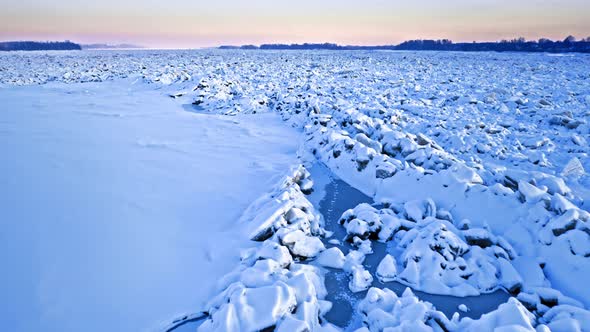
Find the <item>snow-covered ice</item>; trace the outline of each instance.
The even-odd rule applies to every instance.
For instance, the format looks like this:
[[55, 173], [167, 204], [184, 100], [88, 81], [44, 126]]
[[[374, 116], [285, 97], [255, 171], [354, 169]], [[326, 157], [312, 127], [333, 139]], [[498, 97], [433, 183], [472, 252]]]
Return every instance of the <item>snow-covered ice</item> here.
[[3, 266], [0, 278], [2, 321], [3, 328], [13, 331], [135, 331], [151, 329], [167, 323], [181, 314], [199, 311], [212, 294], [215, 283], [239, 262], [239, 249], [250, 246], [247, 236], [236, 231], [240, 215], [251, 202], [271, 188], [296, 159], [299, 137], [274, 114], [229, 119], [213, 115], [198, 115], [187, 113], [164, 94], [125, 82], [116, 82], [7, 88], [1, 89], [0, 140], [3, 157], [0, 164], [1, 204], [0, 260]]
[[[2, 209], [2, 256], [7, 271], [0, 280], [8, 295], [1, 304], [15, 329], [74, 330], [86, 329], [131, 330], [170, 326], [171, 320], [185, 313], [204, 316], [189, 327], [203, 331], [254, 331], [273, 327], [280, 331], [388, 330], [461, 331], [590, 331], [590, 290], [583, 282], [590, 273], [590, 145], [590, 56], [552, 57], [542, 54], [404, 52], [156, 51], [138, 51], [106, 51], [13, 53], [0, 55], [0, 143], [5, 157], [0, 166]], [[339, 180], [361, 191], [364, 198], [351, 197], [344, 202], [321, 201]], [[479, 311], [476, 301], [501, 292], [512, 297], [494, 309]], [[349, 301], [351, 322], [335, 322], [343, 300]], [[345, 288], [333, 288], [334, 276], [340, 276]], [[319, 163], [323, 172], [308, 172]]]

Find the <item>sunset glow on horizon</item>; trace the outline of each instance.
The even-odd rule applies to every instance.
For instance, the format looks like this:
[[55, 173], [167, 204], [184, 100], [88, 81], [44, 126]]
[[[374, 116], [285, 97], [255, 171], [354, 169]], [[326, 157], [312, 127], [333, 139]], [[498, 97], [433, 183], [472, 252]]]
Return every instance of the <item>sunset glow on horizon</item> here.
[[218, 46], [224, 44], [241, 44], [327, 42], [354, 45], [394, 44], [409, 39], [450, 39], [454, 41], [491, 41], [522, 36], [528, 39], [548, 38], [561, 39], [568, 35], [579, 37], [590, 37], [590, 2], [586, 0], [548, 1], [528, 0], [519, 2], [502, 0], [495, 1], [487, 0], [476, 2], [461, 0], [442, 2], [432, 0], [409, 3], [397, 1], [374, 0], [364, 1], [338, 0], [317, 1], [305, 0], [294, 3], [265, 0], [248, 1], [220, 0], [214, 2], [179, 0], [166, 2], [151, 0], [144, 1], [136, 0], [124, 1], [106, 0], [96, 3], [81, 3], [70, 0], [63, 0], [52, 3], [41, 0], [26, 0], [18, 2], [0, 0], [3, 9], [0, 13], [0, 40], [70, 40], [81, 43], [132, 43], [150, 47], [174, 48]]

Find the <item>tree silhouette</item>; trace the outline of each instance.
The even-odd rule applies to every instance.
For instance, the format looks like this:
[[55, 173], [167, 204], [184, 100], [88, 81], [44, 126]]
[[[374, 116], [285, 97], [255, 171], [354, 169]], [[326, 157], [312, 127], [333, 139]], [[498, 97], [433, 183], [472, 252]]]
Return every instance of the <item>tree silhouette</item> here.
[[16, 51], [20, 50], [25, 51], [48, 50], [81, 50], [81, 46], [68, 40], [61, 42], [46, 42], [24, 41], [20, 41], [0, 42], [0, 51]]
[[524, 37], [520, 37], [509, 40], [504, 40], [497, 42], [486, 42], [454, 43], [449, 39], [433, 40], [423, 40], [419, 39], [406, 41], [396, 45], [362, 46], [348, 45], [344, 46], [331, 43], [278, 44], [263, 44], [258, 47], [253, 45], [235, 46], [221, 46], [222, 49], [234, 49], [238, 48], [243, 49], [280, 50], [412, 50], [435, 51], [463, 51], [468, 52], [485, 51], [508, 52], [549, 52], [554, 53], [575, 52], [590, 53], [590, 37], [578, 41], [572, 36], [568, 36], [562, 41], [553, 41], [546, 38], [542, 38], [537, 41], [527, 41]]

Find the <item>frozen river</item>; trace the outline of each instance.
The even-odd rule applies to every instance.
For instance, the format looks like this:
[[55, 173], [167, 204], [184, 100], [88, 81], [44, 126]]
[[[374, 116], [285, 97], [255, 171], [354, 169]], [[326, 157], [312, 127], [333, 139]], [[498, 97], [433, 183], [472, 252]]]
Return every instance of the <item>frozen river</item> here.
[[[329, 331], [363, 326], [372, 330], [406, 327], [453, 331], [534, 330], [590, 330], [590, 289], [580, 282], [590, 273], [589, 153], [590, 57], [579, 54], [563, 57], [533, 54], [439, 52], [146, 50], [138, 51], [20, 52], [0, 54], [0, 258], [5, 272], [0, 276], [2, 327], [12, 331], [152, 331], [199, 312], [207, 312], [201, 321], [181, 326], [181, 330], [219, 331], [268, 329]], [[317, 164], [325, 165], [325, 174], [319, 175], [307, 167]], [[416, 292], [403, 292], [408, 285]]]

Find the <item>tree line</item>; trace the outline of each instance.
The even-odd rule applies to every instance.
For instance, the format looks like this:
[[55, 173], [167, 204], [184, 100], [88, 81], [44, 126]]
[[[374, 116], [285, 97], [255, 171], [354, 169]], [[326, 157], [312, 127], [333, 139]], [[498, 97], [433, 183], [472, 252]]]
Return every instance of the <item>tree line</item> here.
[[432, 40], [409, 40], [396, 45], [361, 46], [349, 45], [340, 45], [332, 43], [277, 44], [263, 44], [259, 46], [252, 45], [234, 46], [220, 46], [219, 49], [241, 49], [280, 50], [413, 50], [436, 51], [463, 51], [467, 52], [484, 51], [509, 52], [539, 52], [562, 53], [575, 52], [590, 53], [590, 37], [579, 40], [572, 36], [568, 36], [564, 40], [556, 41], [544, 38], [535, 41], [527, 40], [523, 37], [510, 40], [503, 40], [496, 42], [468, 42], [455, 43], [448, 39]]
[[48, 42], [26, 41], [18, 41], [0, 42], [0, 51], [28, 51], [51, 50], [82, 50], [81, 46], [68, 40], [64, 41], [52, 41]]

